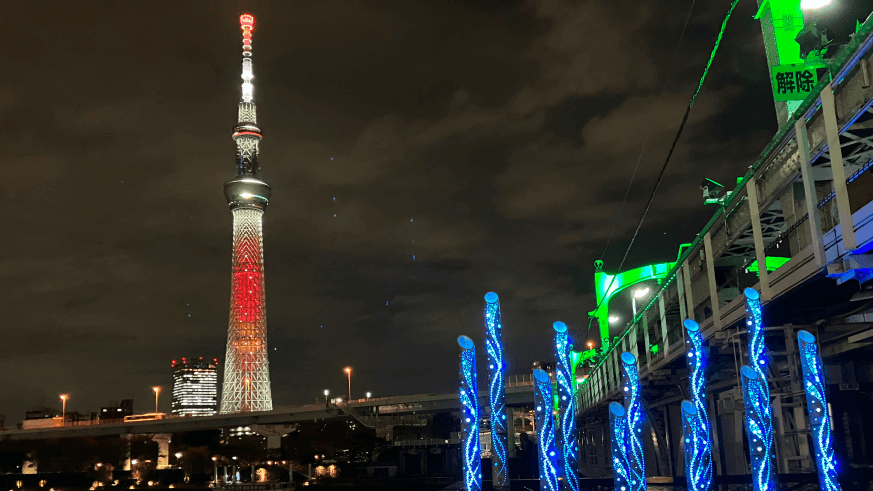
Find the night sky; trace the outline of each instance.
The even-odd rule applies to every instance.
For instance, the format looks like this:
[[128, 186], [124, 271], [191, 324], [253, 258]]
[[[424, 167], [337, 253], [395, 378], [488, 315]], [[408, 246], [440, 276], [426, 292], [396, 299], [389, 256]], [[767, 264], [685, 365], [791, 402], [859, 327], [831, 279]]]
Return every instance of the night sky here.
[[[274, 406], [313, 403], [326, 388], [343, 397], [347, 391], [343, 366], [353, 366], [352, 387], [354, 397], [455, 391], [458, 334], [484, 340], [483, 295], [492, 290], [501, 296], [509, 374], [528, 372], [533, 360], [551, 360], [552, 321], [566, 321], [579, 346], [586, 340], [587, 312], [593, 309], [593, 262], [601, 256], [613, 226], [615, 235], [604, 258], [607, 269], [617, 268], [731, 2], [696, 2], [674, 69], [669, 69], [691, 1], [539, 1], [374, 2], [301, 0], [293, 2], [15, 2], [3, 7], [3, 79], [0, 85], [3, 235], [0, 247], [2, 341], [0, 409], [11, 426], [23, 419], [25, 409], [39, 405], [59, 406], [58, 393], [70, 393], [68, 410], [91, 411], [131, 396], [139, 413], [151, 410], [153, 385], [163, 385], [162, 410], [170, 410], [171, 360], [185, 357], [224, 358], [231, 280], [231, 218], [221, 188], [235, 173], [233, 133], [239, 96], [241, 53], [240, 12], [254, 13], [255, 99], [264, 136], [259, 162], [274, 194], [264, 220], [268, 336]], [[679, 243], [690, 242], [715, 210], [703, 206], [698, 185], [705, 176], [727, 184], [744, 174], [777, 129], [755, 1], [745, 0], [736, 7], [714, 65], [625, 268], [675, 259]], [[647, 134], [637, 176], [620, 219], [615, 218]]]

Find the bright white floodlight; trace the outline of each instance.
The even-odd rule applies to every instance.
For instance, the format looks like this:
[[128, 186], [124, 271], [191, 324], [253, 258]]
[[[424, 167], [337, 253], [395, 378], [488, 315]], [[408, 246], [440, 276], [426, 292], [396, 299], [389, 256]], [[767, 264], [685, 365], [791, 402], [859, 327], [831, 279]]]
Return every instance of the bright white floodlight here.
[[818, 9], [830, 5], [832, 2], [832, 0], [801, 0], [801, 9], [805, 10], [809, 10]]

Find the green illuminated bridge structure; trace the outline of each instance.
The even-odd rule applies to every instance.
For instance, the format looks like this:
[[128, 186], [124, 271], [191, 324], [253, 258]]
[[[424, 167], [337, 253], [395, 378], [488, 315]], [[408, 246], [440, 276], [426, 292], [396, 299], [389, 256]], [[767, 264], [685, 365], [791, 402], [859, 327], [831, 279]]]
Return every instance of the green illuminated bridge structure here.
[[[576, 353], [578, 426], [580, 433], [580, 471], [587, 476], [611, 476], [607, 405], [622, 398], [621, 353], [630, 351], [638, 361], [645, 420], [646, 453], [653, 458], [647, 475], [682, 478], [683, 472], [681, 401], [689, 397], [684, 319], [698, 322], [711, 363], [706, 374], [716, 480], [749, 475], [739, 368], [747, 363], [744, 288], [757, 289], [764, 306], [765, 346], [773, 406], [777, 473], [817, 476], [809, 437], [797, 341], [798, 330], [813, 332], [821, 346], [837, 459], [844, 472], [855, 472], [873, 462], [873, 424], [868, 414], [873, 398], [873, 157], [873, 19], [869, 18], [818, 74], [818, 81], [803, 101], [776, 103], [780, 129], [754, 162], [735, 162], [738, 173], [748, 170], [734, 189], [716, 203], [714, 214], [692, 243], [682, 246], [676, 261], [656, 263], [628, 271], [610, 272], [599, 266], [594, 276], [597, 308], [590, 313], [600, 328], [599, 349]], [[803, 27], [803, 21], [783, 23], [788, 6], [797, 10], [797, 2], [758, 1], [770, 65], [805, 63], [783, 48]], [[632, 318], [614, 322], [610, 333], [610, 305], [644, 281], [651, 290]]]

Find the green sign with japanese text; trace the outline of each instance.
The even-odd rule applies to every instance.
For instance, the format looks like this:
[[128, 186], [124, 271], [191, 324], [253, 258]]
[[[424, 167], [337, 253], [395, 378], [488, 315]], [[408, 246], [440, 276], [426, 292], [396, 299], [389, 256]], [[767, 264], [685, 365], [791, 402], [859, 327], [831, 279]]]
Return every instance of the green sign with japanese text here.
[[778, 65], [772, 67], [772, 75], [774, 100], [781, 101], [801, 100], [805, 99], [818, 82], [817, 71], [822, 66], [810, 66], [803, 64], [789, 64], [787, 65]]

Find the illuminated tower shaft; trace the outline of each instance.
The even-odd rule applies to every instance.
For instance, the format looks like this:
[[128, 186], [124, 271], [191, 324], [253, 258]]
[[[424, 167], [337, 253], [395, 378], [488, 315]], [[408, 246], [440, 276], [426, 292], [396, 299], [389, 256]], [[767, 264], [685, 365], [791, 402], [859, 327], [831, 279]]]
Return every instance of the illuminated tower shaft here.
[[237, 147], [236, 158], [237, 176], [224, 184], [224, 192], [233, 216], [233, 263], [230, 314], [223, 388], [220, 413], [230, 413], [272, 410], [272, 404], [268, 362], [262, 231], [262, 218], [271, 194], [271, 188], [259, 178], [258, 154], [261, 132], [257, 125], [256, 107], [253, 100], [251, 38], [254, 22], [253, 16], [245, 14], [239, 18], [243, 34], [242, 94], [238, 110], [238, 122], [233, 135]]
[[486, 305], [485, 315], [486, 331], [486, 347], [489, 370], [489, 401], [491, 413], [491, 431], [492, 447], [491, 464], [492, 486], [494, 490], [510, 488], [507, 471], [508, 444], [505, 399], [505, 383], [504, 379], [505, 365], [502, 338], [502, 328], [499, 299], [497, 293], [490, 292], [485, 295]]

